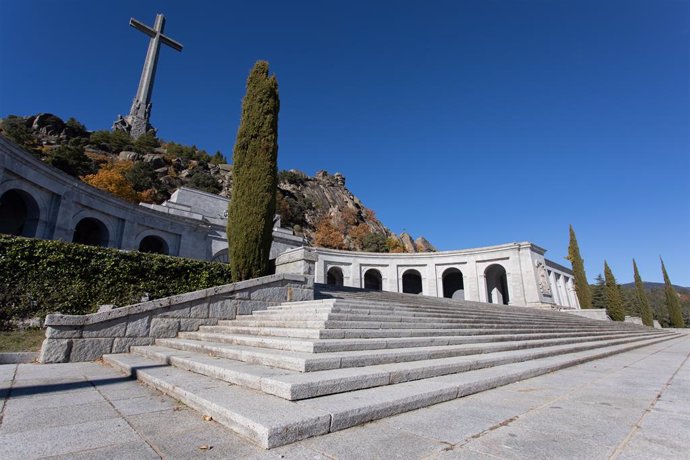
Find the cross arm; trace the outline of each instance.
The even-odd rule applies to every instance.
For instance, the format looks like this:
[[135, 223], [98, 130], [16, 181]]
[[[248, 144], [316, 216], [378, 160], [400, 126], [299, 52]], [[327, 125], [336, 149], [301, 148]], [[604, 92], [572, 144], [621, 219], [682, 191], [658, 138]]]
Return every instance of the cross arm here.
[[169, 46], [177, 51], [181, 51], [183, 49], [183, 45], [178, 42], [173, 40], [166, 36], [162, 34], [160, 36], [160, 41], [165, 44]]
[[155, 37], [156, 33], [156, 31], [148, 26], [144, 24], [133, 18], [131, 18], [129, 22], [130, 26], [131, 26], [140, 31], [150, 36], [151, 37]]

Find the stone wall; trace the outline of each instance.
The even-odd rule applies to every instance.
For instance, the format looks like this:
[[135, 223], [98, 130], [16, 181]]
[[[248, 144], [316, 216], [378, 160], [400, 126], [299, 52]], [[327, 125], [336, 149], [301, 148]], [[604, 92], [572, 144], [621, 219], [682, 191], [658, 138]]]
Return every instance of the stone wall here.
[[278, 274], [250, 280], [211, 288], [86, 315], [73, 315], [51, 314], [46, 317], [46, 338], [43, 343], [39, 361], [45, 363], [90, 361], [100, 358], [103, 354], [128, 352], [130, 346], [151, 345], [158, 338], [174, 337], [181, 331], [195, 331], [202, 325], [215, 325], [219, 320], [230, 319], [288, 301], [312, 300], [314, 296], [312, 278], [306, 276], [291, 274]]

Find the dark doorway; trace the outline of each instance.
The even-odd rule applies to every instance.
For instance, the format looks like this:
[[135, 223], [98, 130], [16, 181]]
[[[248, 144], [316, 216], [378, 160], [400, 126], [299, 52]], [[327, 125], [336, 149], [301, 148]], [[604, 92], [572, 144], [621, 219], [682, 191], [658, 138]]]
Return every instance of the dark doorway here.
[[0, 233], [8, 234], [18, 236], [35, 237], [38, 225], [39, 217], [39, 209], [35, 200], [27, 193], [21, 190], [14, 189], [6, 192], [0, 198]]
[[365, 272], [364, 278], [364, 289], [376, 290], [381, 291], [382, 289], [382, 275], [378, 270], [374, 269], [370, 269]]
[[420, 273], [416, 270], [411, 269], [404, 272], [402, 277], [403, 293], [421, 294], [423, 290], [422, 285], [422, 278]]
[[447, 268], [442, 275], [443, 295], [446, 298], [450, 298], [464, 300], [464, 282], [462, 272], [456, 268]]
[[344, 282], [343, 281], [343, 273], [341, 267], [330, 267], [327, 273], [327, 284], [337, 286], [343, 286]]
[[167, 255], [169, 252], [167, 243], [161, 238], [157, 236], [150, 235], [143, 238], [140, 243], [138, 251], [143, 252], [161, 254]]
[[504, 267], [497, 264], [492, 264], [485, 271], [486, 286], [487, 292], [487, 298], [489, 303], [509, 305], [509, 296], [507, 279], [507, 275]]
[[108, 230], [102, 222], [94, 218], [85, 218], [80, 220], [75, 229], [73, 237], [73, 242], [89, 245], [107, 247], [109, 239]]

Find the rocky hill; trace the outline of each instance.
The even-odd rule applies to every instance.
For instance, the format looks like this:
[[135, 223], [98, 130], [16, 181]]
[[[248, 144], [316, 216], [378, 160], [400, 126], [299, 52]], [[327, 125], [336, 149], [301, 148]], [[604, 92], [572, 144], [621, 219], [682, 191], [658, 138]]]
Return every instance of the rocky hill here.
[[[55, 115], [45, 113], [27, 117], [7, 116], [0, 125], [2, 134], [24, 147], [42, 160], [90, 184], [132, 202], [163, 202], [177, 188], [185, 186], [228, 197], [232, 196], [232, 166], [219, 151], [212, 155], [194, 146], [185, 146], [146, 135], [134, 140], [125, 132], [88, 131], [86, 127], [73, 118], [64, 121]], [[366, 207], [346, 186], [346, 178], [340, 174], [320, 171], [312, 177], [298, 170], [280, 171], [277, 201], [277, 210], [284, 225], [305, 236], [314, 245], [332, 248], [378, 252], [427, 252], [436, 250], [424, 237], [415, 240], [408, 234], [395, 235], [377, 219], [374, 212]]]

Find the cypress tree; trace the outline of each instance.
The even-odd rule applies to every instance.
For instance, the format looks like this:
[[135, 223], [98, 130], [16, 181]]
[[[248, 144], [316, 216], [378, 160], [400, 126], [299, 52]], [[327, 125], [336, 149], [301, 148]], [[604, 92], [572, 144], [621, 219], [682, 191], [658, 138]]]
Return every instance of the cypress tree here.
[[624, 321], [625, 317], [625, 311], [620, 289], [612, 272], [606, 261], [605, 262], [604, 266], [605, 288], [605, 292], [607, 307], [607, 313], [610, 318], [615, 321]]
[[684, 328], [684, 322], [681, 310], [679, 298], [669, 278], [662, 258], [660, 258], [665, 287], [665, 304], [668, 310], [671, 326], [677, 328]]
[[269, 274], [269, 257], [272, 238], [272, 229], [276, 206], [277, 176], [277, 145], [279, 101], [277, 80], [274, 75], [269, 76], [269, 64], [264, 61], [258, 61], [251, 71], [247, 80], [246, 93], [242, 103], [242, 114], [233, 153], [233, 183], [231, 200], [229, 204], [227, 233], [232, 281], [239, 281]]
[[636, 297], [636, 301], [638, 306], [638, 310], [644, 325], [649, 326], [653, 326], [653, 316], [645, 290], [635, 261], [633, 258], [634, 278]]
[[581, 308], [592, 308], [592, 296], [584, 268], [584, 262], [581, 256], [573, 227], [571, 224], [569, 230], [570, 238], [567, 259], [571, 262], [574, 276], [575, 289]]

